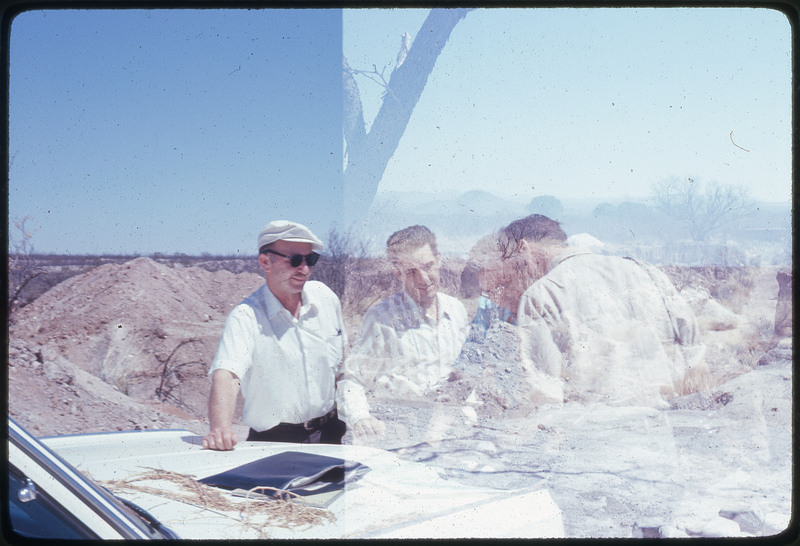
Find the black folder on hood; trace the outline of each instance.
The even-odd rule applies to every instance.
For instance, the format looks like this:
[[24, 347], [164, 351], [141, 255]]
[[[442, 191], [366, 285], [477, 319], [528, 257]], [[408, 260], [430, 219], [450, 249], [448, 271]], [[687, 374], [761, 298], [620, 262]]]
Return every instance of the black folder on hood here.
[[[197, 480], [203, 483], [224, 489], [249, 491], [261, 487], [272, 488], [302, 496], [314, 495], [343, 489], [345, 481], [357, 479], [370, 468], [358, 463], [338, 458], [310, 453], [288, 451], [260, 459], [208, 477]], [[269, 490], [258, 490], [255, 492], [274, 497], [280, 496], [280, 493]]]

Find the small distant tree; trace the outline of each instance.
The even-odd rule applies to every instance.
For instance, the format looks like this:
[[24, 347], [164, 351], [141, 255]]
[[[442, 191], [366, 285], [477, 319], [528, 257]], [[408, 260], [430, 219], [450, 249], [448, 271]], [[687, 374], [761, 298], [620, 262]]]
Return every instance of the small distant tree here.
[[13, 250], [9, 253], [8, 272], [8, 315], [10, 319], [21, 304], [21, 297], [22, 293], [32, 280], [44, 274], [44, 270], [37, 262], [34, 255], [34, 249], [32, 243], [33, 234], [25, 225], [33, 219], [29, 215], [22, 219], [14, 221], [14, 225], [20, 237], [13, 245]]
[[553, 196], [547, 195], [534, 197], [525, 208], [526, 211], [533, 214], [540, 214], [555, 220], [560, 220], [564, 210], [563, 206], [560, 200]]
[[603, 202], [594, 207], [591, 215], [595, 218], [603, 218], [612, 217], [616, 211], [616, 207], [612, 204], [607, 202]]
[[705, 185], [691, 178], [681, 179], [673, 178], [654, 185], [653, 190], [656, 207], [659, 211], [676, 220], [686, 229], [693, 240], [697, 242], [705, 242], [710, 235], [724, 226], [730, 225], [752, 214], [756, 207], [745, 188], [732, 185], [720, 185], [716, 183]]

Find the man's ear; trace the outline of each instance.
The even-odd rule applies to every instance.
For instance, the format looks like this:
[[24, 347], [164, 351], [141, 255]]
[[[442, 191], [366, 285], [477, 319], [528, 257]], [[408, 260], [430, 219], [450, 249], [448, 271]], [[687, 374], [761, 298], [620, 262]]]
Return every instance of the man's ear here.
[[271, 266], [271, 261], [265, 252], [258, 255], [258, 262], [261, 269], [266, 273], [268, 272]]
[[529, 243], [526, 239], [522, 238], [518, 240], [518, 248], [520, 252], [526, 254], [526, 255], [530, 253], [531, 249], [531, 247]]

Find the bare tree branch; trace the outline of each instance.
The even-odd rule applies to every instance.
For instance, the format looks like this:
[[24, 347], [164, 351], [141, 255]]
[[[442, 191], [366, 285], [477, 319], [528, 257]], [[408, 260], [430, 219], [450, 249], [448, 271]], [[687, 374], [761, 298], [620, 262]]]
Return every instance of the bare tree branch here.
[[347, 280], [354, 271], [358, 264], [364, 260], [368, 254], [365, 242], [358, 239], [352, 230], [342, 230], [334, 223], [329, 230], [325, 244], [325, 254], [313, 271], [313, 279], [325, 283], [340, 299], [344, 303], [349, 295], [347, 289]]
[[14, 221], [14, 225], [20, 233], [20, 240], [15, 243], [13, 252], [9, 253], [8, 264], [8, 318], [10, 319], [19, 308], [22, 293], [31, 281], [45, 273], [37, 262], [34, 253], [34, 249], [31, 241], [33, 237], [32, 233], [27, 229], [26, 225], [32, 218], [27, 216], [22, 219]]
[[359, 149], [361, 146], [366, 135], [365, 125], [359, 89], [353, 77], [354, 72], [350, 67], [346, 59], [343, 58], [343, 77], [344, 99], [343, 124], [344, 137], [348, 147], [348, 152], [352, 149]]
[[734, 223], [751, 214], [755, 209], [755, 204], [750, 198], [746, 189], [738, 186], [724, 186], [714, 183], [705, 186], [691, 178], [683, 179], [672, 179], [658, 183], [653, 187], [657, 208], [666, 215], [676, 220], [685, 227], [693, 240], [699, 242], [706, 241], [709, 236], [723, 227]]
[[189, 344], [197, 342], [201, 342], [201, 340], [196, 338], [191, 338], [182, 341], [175, 346], [171, 352], [166, 358], [156, 355], [156, 359], [163, 365], [159, 385], [156, 389], [155, 393], [159, 400], [164, 401], [171, 399], [180, 405], [182, 405], [181, 397], [177, 397], [173, 394], [173, 390], [180, 386], [182, 380], [181, 369], [188, 366], [203, 364], [197, 360], [192, 360], [179, 363], [174, 363], [172, 361], [179, 349]]
[[[364, 130], [363, 115], [358, 88], [353, 77], [354, 72], [345, 61], [343, 65], [345, 84], [345, 137], [347, 145], [347, 162], [344, 175], [345, 207], [347, 218], [353, 218], [367, 210], [375, 195], [381, 178], [400, 141], [429, 76], [454, 27], [471, 10], [460, 9], [432, 9], [403, 60], [392, 72], [381, 107], [368, 133]], [[374, 76], [383, 77], [374, 66]]]

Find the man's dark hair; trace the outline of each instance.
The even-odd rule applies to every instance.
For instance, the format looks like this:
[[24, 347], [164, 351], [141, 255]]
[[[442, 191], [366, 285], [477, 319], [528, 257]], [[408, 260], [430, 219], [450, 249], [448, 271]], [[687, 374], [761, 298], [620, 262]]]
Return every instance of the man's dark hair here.
[[549, 240], [561, 242], [565, 242], [567, 238], [566, 234], [560, 226], [559, 222], [542, 215], [537, 214], [533, 214], [524, 218], [514, 221], [501, 230], [499, 243], [503, 251], [504, 258], [511, 255], [518, 249], [520, 241], [525, 240], [532, 242], [536, 242], [544, 240]]
[[460, 281], [460, 289], [462, 297], [467, 298], [474, 298], [481, 295], [481, 289], [479, 276], [481, 269], [477, 263], [469, 260], [461, 272]]
[[434, 254], [438, 253], [435, 236], [427, 227], [420, 225], [414, 225], [393, 233], [387, 240], [387, 254], [390, 259], [396, 254], [418, 249], [428, 244]]

